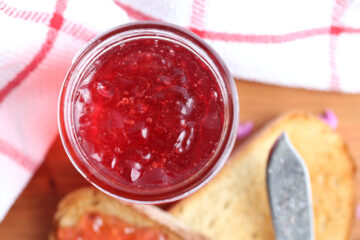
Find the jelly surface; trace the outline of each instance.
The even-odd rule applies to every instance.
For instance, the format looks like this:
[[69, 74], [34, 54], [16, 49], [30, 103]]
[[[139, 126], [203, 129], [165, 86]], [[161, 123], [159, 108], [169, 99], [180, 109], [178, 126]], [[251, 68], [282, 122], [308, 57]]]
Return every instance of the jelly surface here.
[[181, 182], [198, 172], [212, 157], [219, 143], [223, 129], [224, 121], [224, 107], [223, 96], [218, 81], [209, 67], [197, 54], [185, 47], [174, 42], [162, 39], [145, 38], [129, 41], [113, 47], [96, 58], [83, 75], [76, 90], [73, 111], [75, 133], [77, 141], [93, 166], [117, 183], [137, 189], [152, 189], [170, 186]]
[[56, 236], [56, 240], [80, 240], [78, 239], [87, 240], [145, 240], [165, 240], [168, 238], [160, 230], [156, 228], [144, 227], [136, 227], [130, 224], [125, 222], [118, 218], [113, 216], [102, 214], [94, 212], [90, 212], [82, 215], [79, 221], [75, 226], [69, 227], [61, 227], [57, 229]]

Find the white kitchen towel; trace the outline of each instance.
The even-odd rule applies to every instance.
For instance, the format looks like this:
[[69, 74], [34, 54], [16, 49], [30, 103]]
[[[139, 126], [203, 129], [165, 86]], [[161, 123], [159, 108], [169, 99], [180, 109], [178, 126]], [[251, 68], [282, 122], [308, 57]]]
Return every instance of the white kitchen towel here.
[[237, 0], [58, 0], [0, 0], [0, 190], [0, 220], [4, 217], [7, 211], [42, 161], [50, 145], [57, 134], [57, 100], [62, 82], [76, 52], [97, 34], [110, 28], [130, 21], [147, 20], [165, 21], [180, 25], [194, 32], [211, 44], [224, 59], [234, 76], [243, 79], [294, 87], [350, 93], [360, 91], [360, 1], [338, 0], [334, 1], [292, 0], [257, 0], [251, 1]]

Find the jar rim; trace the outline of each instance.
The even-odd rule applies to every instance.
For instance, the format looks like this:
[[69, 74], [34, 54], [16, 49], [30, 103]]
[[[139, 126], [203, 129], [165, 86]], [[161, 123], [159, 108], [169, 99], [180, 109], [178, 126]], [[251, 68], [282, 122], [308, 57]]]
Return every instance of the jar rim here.
[[[96, 187], [102, 191], [116, 198], [135, 203], [141, 203], [154, 204], [174, 201], [182, 198], [194, 192], [200, 188], [216, 175], [225, 163], [230, 154], [235, 141], [238, 123], [239, 112], [237, 91], [233, 80], [225, 64], [215, 51], [199, 37], [193, 33], [187, 30], [172, 24], [146, 21], [147, 22], [136, 22], [118, 26], [107, 31], [99, 35], [89, 42], [75, 57], [64, 81], [59, 99], [58, 112], [58, 121], [60, 136], [68, 156], [74, 166], [80, 173], [85, 178]], [[217, 76], [217, 80], [224, 98], [224, 106], [228, 112], [228, 116], [224, 118], [224, 125], [228, 124], [223, 130], [219, 146], [213, 160], [209, 161], [198, 172], [185, 180], [169, 187], [148, 191], [144, 189], [136, 190], [122, 186], [115, 186], [116, 184], [107, 180], [101, 173], [97, 172], [92, 169], [84, 158], [87, 155], [83, 153], [81, 147], [77, 145], [74, 136], [74, 127], [71, 106], [71, 102], [76, 86], [82, 79], [81, 74], [84, 73], [90, 61], [95, 59], [98, 54], [112, 46], [113, 43], [119, 44], [126, 40], [131, 41], [131, 37], [138, 36], [142, 36], [146, 33], [157, 33], [153, 36], [158, 37], [165, 33], [171, 34], [172, 37], [180, 37], [176, 40], [184, 40], [183, 45], [189, 45], [199, 51], [212, 65], [209, 69], [215, 68]]]

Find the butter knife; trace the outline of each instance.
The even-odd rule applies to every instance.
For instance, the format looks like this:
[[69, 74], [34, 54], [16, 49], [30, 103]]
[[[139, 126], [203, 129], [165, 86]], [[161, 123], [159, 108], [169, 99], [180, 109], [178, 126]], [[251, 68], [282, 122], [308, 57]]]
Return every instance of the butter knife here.
[[314, 240], [313, 214], [310, 179], [307, 168], [303, 160], [292, 145], [286, 133], [282, 133], [273, 146], [268, 159], [266, 173], [267, 189], [270, 206], [275, 233], [277, 240]]

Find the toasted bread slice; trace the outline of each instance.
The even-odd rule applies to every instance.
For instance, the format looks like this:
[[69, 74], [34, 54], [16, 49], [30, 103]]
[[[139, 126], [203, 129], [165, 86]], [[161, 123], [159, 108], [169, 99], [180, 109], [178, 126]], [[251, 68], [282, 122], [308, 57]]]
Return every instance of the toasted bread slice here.
[[266, 162], [271, 147], [281, 132], [286, 131], [293, 144], [305, 161], [310, 173], [313, 196], [315, 230], [316, 240], [348, 240], [353, 223], [355, 204], [355, 166], [347, 148], [340, 136], [316, 117], [306, 113], [292, 112], [278, 119], [254, 137], [241, 149], [234, 153], [224, 169], [206, 186], [188, 198], [181, 201], [170, 210], [173, 215], [196, 230], [214, 239], [221, 240], [274, 240], [274, 234], [267, 197], [265, 179]]
[[[122, 220], [137, 227], [154, 227], [158, 229], [167, 236], [167, 240], [186, 240], [190, 239], [197, 240], [202, 240], [209, 239], [192, 231], [169, 214], [159, 208], [152, 206], [130, 204], [122, 202], [104, 194], [93, 188], [82, 188], [67, 195], [60, 203], [54, 218], [55, 220], [55, 228], [62, 227], [70, 227], [75, 225], [80, 219], [83, 214], [91, 212], [97, 212], [108, 215], [117, 217]], [[51, 240], [56, 240], [56, 235], [54, 232], [50, 237]]]

